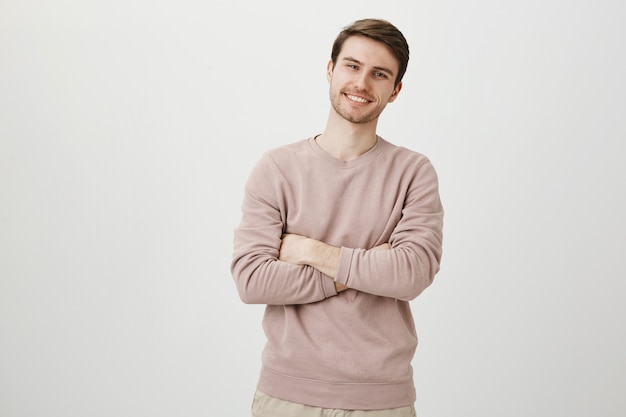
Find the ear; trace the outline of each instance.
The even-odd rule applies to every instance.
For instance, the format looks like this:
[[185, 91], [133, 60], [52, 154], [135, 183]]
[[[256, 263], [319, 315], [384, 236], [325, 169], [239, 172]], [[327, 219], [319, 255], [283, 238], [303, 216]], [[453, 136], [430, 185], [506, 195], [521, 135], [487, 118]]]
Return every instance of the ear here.
[[333, 64], [332, 59], [328, 61], [327, 68], [327, 80], [330, 84], [332, 78], [332, 74], [334, 69], [334, 65]]
[[402, 88], [402, 82], [400, 82], [395, 88], [388, 102], [390, 103], [394, 101], [397, 97]]

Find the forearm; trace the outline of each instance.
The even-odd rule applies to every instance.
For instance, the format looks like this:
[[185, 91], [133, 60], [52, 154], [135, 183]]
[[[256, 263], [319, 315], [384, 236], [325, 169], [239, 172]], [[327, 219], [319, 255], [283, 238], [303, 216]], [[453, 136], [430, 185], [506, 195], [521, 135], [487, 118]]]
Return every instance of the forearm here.
[[233, 258], [231, 264], [231, 272], [241, 299], [246, 303], [283, 305], [290, 304], [301, 304], [317, 302], [337, 294], [332, 279], [312, 267], [289, 264], [278, 260], [286, 208], [277, 203], [275, 195], [275, 183], [272, 179], [273, 175], [268, 169], [267, 160], [262, 160], [260, 164], [254, 169], [246, 186], [242, 208], [241, 224], [235, 229]]
[[[296, 265], [311, 267], [318, 271], [331, 280], [336, 276], [341, 249], [317, 240], [294, 234], [285, 234], [282, 239], [279, 256], [279, 260]], [[332, 282], [337, 293], [349, 288], [333, 281]]]
[[[292, 234], [288, 234], [283, 236], [280, 249], [279, 260], [297, 265], [307, 265], [316, 269], [329, 278], [336, 279], [341, 260], [342, 252], [342, 248], [330, 245], [324, 242], [298, 235]], [[390, 250], [390, 245], [386, 243], [370, 249], [370, 251]], [[345, 283], [335, 282], [335, 288], [338, 292], [343, 291], [349, 288]]]
[[334, 279], [336, 276], [340, 257], [341, 249], [313, 239], [309, 239], [310, 241], [311, 249], [307, 253], [309, 258], [305, 260], [305, 264], [307, 264], [318, 270], [324, 274]]
[[393, 248], [387, 251], [367, 251], [362, 249], [342, 248], [340, 262], [335, 281], [351, 288], [371, 294], [408, 301], [416, 297], [433, 282], [434, 277], [439, 268], [439, 263], [435, 256], [430, 253], [419, 248], [407, 246]]
[[360, 291], [407, 301], [416, 297], [433, 282], [435, 275], [439, 271], [442, 252], [443, 230], [443, 208], [439, 197], [437, 177], [433, 167], [429, 162], [420, 166], [403, 200], [402, 215], [388, 238], [392, 250], [379, 252], [360, 249], [342, 248], [339, 266], [335, 277], [335, 281]]
[[245, 303], [254, 304], [269, 304], [278, 305], [303, 304], [317, 302], [336, 294], [335, 286], [331, 278], [325, 276], [319, 271], [309, 266], [295, 265], [280, 261], [275, 258], [255, 255], [246, 255], [233, 261], [231, 269], [240, 297]]
[[298, 235], [288, 234], [283, 236], [280, 248], [279, 259], [284, 262], [302, 266], [307, 265], [333, 279], [337, 293], [349, 288], [375, 295], [408, 301], [415, 298], [432, 283], [435, 275], [439, 270], [442, 240], [441, 229], [442, 212], [438, 211], [430, 214], [420, 213], [418, 218], [413, 218], [407, 213], [403, 224], [398, 225], [391, 237], [393, 247], [386, 243], [368, 250], [364, 249], [333, 246], [317, 240]]
[[282, 239], [279, 256], [279, 260], [296, 265], [308, 265], [312, 267], [331, 278], [335, 278], [338, 268], [341, 249], [317, 240], [303, 236], [292, 234], [285, 234]]

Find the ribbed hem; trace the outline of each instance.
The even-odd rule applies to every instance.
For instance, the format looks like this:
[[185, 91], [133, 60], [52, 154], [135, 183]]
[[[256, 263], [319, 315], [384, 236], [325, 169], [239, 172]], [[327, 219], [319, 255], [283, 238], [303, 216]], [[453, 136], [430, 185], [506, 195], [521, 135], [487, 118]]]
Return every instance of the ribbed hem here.
[[377, 410], [403, 407], [414, 403], [416, 399], [414, 385], [412, 380], [388, 383], [333, 383], [293, 377], [279, 374], [263, 366], [257, 388], [268, 395], [284, 400], [317, 407], [351, 410]]

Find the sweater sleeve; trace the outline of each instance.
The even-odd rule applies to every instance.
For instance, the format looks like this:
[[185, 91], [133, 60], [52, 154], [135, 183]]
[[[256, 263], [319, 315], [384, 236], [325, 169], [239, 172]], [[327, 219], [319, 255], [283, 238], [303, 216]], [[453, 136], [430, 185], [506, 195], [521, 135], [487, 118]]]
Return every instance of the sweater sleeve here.
[[286, 208], [285, 199], [280, 197], [282, 187], [280, 175], [266, 154], [253, 169], [244, 190], [241, 221], [234, 234], [234, 251], [231, 266], [231, 272], [237, 287], [239, 295], [243, 302], [251, 304], [269, 304], [276, 305], [303, 304], [317, 302], [337, 294], [333, 280], [312, 267], [305, 265], [295, 265], [278, 260], [282, 234], [285, 229]]
[[410, 184], [405, 199], [401, 217], [389, 238], [390, 250], [375, 251], [362, 249], [342, 247], [336, 281], [351, 288], [371, 294], [409, 301], [415, 298], [432, 283], [435, 275], [439, 271], [442, 252], [443, 209], [439, 195], [437, 175], [431, 163], [427, 161], [419, 167]]

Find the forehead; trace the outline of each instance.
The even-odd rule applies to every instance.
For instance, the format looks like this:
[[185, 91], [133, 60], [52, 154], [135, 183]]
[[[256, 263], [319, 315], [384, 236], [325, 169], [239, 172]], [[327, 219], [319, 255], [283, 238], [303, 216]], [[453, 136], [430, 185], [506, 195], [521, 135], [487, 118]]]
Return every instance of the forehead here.
[[338, 62], [347, 57], [355, 59], [367, 66], [379, 66], [391, 68], [396, 74], [399, 68], [399, 61], [391, 51], [389, 47], [381, 42], [362, 36], [350, 36], [344, 43], [338, 56]]

